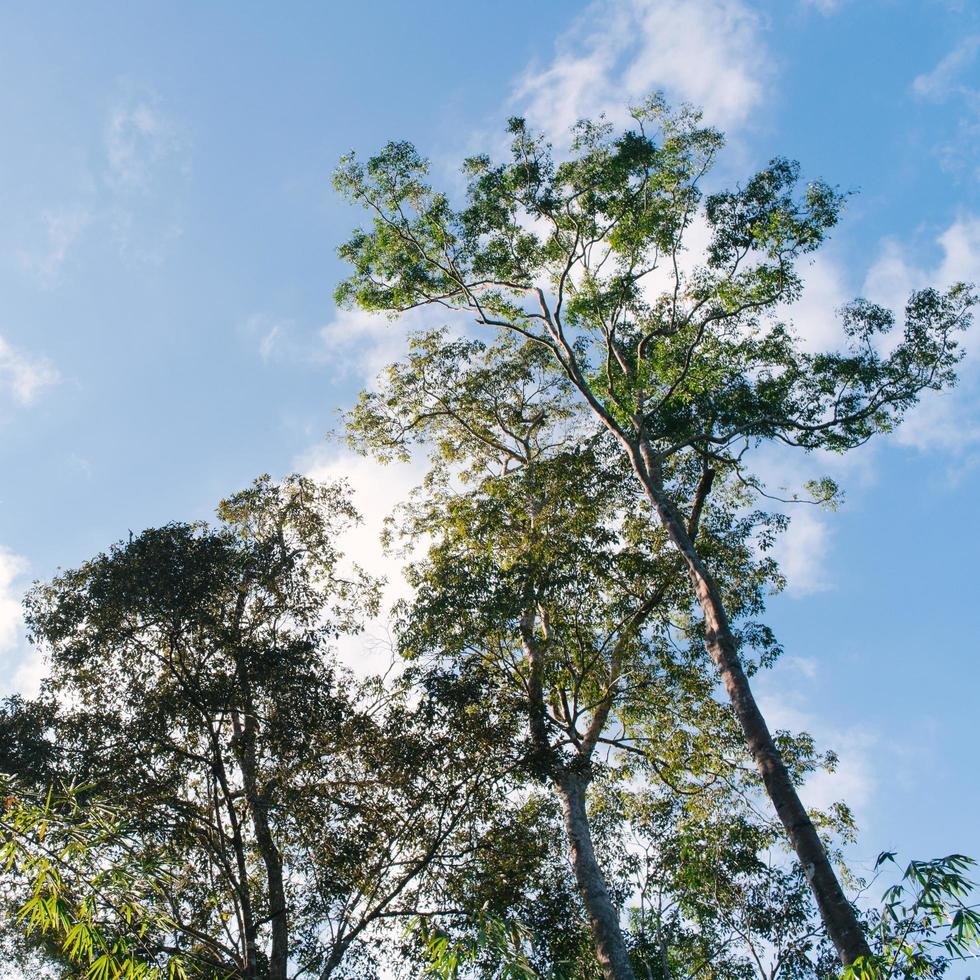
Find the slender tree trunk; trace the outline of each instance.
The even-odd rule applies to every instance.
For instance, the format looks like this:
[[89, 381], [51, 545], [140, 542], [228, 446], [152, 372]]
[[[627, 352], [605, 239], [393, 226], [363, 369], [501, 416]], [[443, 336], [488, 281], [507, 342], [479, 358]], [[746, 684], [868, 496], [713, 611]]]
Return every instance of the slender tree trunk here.
[[249, 798], [257, 844], [266, 868], [268, 884], [269, 915], [271, 919], [272, 942], [269, 964], [269, 980], [287, 980], [288, 938], [288, 924], [281, 857], [275, 845], [267, 817], [264, 802], [256, 795]]
[[[531, 737], [534, 748], [532, 767], [537, 774], [550, 776], [560, 800], [576, 881], [586, 909], [599, 962], [606, 980], [636, 980], [629, 959], [619, 920], [618, 911], [609, 893], [602, 870], [595, 856], [586, 806], [586, 789], [590, 779], [557, 755], [549, 740], [546, 723], [543, 687], [544, 654], [535, 632], [536, 611], [533, 605], [528, 605], [521, 617], [519, 628], [528, 663], [528, 707]], [[585, 756], [576, 761], [587, 769], [590, 760]]]
[[332, 951], [323, 970], [319, 976], [319, 980], [327, 980], [334, 975], [335, 971], [340, 964], [346, 951], [346, 945], [342, 946], [335, 946]]
[[805, 872], [828, 934], [845, 966], [869, 952], [861, 925], [838, 880], [825, 848], [799, 796], [752, 692], [738, 656], [736, 645], [721, 595], [712, 577], [697, 552], [683, 520], [666, 495], [658, 479], [655, 463], [649, 450], [641, 445], [639, 454], [631, 446], [631, 459], [648, 497], [674, 544], [683, 556], [705, 619], [707, 651], [718, 668], [764, 785]]
[[247, 678], [239, 665], [240, 681], [246, 709], [240, 719], [235, 711], [232, 716], [236, 732], [236, 751], [242, 774], [243, 787], [257, 846], [266, 869], [268, 909], [272, 940], [269, 961], [268, 980], [287, 980], [288, 952], [288, 927], [282, 861], [273, 836], [268, 816], [267, 804], [259, 784], [256, 749], [256, 721]]
[[566, 770], [556, 777], [555, 783], [562, 807], [576, 881], [587, 912], [599, 962], [606, 980], [637, 980], [630, 963], [620, 924], [618, 911], [608, 891], [602, 871], [595, 856], [586, 808], [586, 779], [580, 775]]
[[[229, 823], [238, 876], [237, 881], [233, 878], [232, 883], [237, 895], [240, 908], [240, 924], [243, 944], [242, 971], [242, 980], [255, 980], [257, 965], [257, 929], [252, 909], [248, 883], [248, 873], [244, 843], [232, 793], [225, 768], [223, 748], [213, 727], [209, 732], [212, 749], [212, 768], [216, 782], [213, 812], [221, 828], [221, 805], [218, 796], [219, 788]], [[221, 829], [222, 838], [227, 838], [222, 827]]]

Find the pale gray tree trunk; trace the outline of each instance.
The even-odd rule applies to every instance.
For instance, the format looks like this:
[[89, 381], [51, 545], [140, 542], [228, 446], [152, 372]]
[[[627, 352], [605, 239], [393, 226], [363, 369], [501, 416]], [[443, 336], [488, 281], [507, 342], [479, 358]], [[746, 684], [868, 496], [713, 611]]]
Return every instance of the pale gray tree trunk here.
[[609, 892], [601, 869], [595, 856], [586, 806], [587, 779], [566, 769], [555, 778], [555, 784], [561, 803], [576, 881], [586, 909], [600, 965], [606, 980], [636, 980], [629, 958], [620, 923], [618, 910]]
[[575, 353], [548, 311], [543, 292], [537, 291], [554, 340], [565, 356], [555, 355], [594, 413], [623, 447], [649, 501], [683, 559], [705, 619], [707, 651], [717, 667], [766, 790], [807, 877], [827, 933], [845, 967], [870, 952], [857, 914], [845, 895], [822, 842], [798, 794], [779, 751], [754, 698], [746, 674], [742, 668], [722, 596], [695, 547], [692, 534], [665, 491], [658, 457], [643, 437], [638, 419], [639, 436], [629, 437], [596, 396], [582, 372]]
[[685, 562], [705, 620], [707, 650], [717, 667], [764, 785], [808, 879], [827, 932], [845, 966], [870, 952], [853, 906], [844, 893], [822, 842], [799, 795], [755, 699], [740, 660], [720, 591], [698, 553], [681, 516], [668, 498], [660, 481], [655, 459], [648, 448], [641, 444], [639, 453], [631, 446], [631, 459], [650, 502]]
[[595, 856], [586, 804], [589, 758], [597, 736], [590, 736], [587, 754], [576, 760], [582, 768], [560, 757], [551, 746], [547, 731], [543, 687], [544, 655], [535, 633], [536, 612], [533, 606], [527, 606], [520, 620], [520, 632], [528, 663], [528, 707], [531, 738], [535, 747], [534, 768], [543, 774], [548, 773], [559, 797], [577, 885], [586, 909], [599, 963], [607, 980], [637, 980], [630, 964], [617, 909], [608, 890], [602, 870]]

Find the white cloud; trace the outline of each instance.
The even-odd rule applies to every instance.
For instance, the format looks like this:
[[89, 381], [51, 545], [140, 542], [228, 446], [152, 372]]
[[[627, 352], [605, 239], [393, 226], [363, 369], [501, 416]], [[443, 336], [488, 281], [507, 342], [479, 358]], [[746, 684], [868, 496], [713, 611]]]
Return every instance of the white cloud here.
[[190, 172], [189, 142], [183, 125], [164, 110], [162, 99], [153, 91], [127, 91], [109, 111], [104, 130], [104, 160], [105, 204], [101, 217], [106, 221], [123, 258], [137, 265], [159, 265], [164, 262], [172, 246], [183, 234], [180, 191]]
[[461, 333], [473, 330], [480, 332], [467, 313], [434, 308], [414, 309], [395, 318], [359, 309], [335, 309], [333, 318], [314, 330], [289, 318], [260, 313], [253, 314], [240, 324], [239, 332], [245, 342], [256, 351], [264, 362], [285, 362], [312, 365], [330, 372], [332, 380], [372, 387], [383, 369], [402, 358], [407, 350], [409, 334], [415, 331], [449, 325]]
[[919, 75], [913, 80], [912, 91], [917, 97], [934, 103], [949, 102], [959, 103], [960, 116], [952, 136], [936, 139], [935, 146], [944, 168], [954, 172], [972, 169], [976, 177], [980, 180], [980, 169], [976, 165], [976, 151], [980, 138], [980, 89], [975, 82], [976, 72], [971, 73], [975, 84], [968, 84], [963, 77], [972, 67], [980, 50], [980, 33], [963, 37], [951, 51], [930, 71]]
[[[780, 313], [792, 321], [806, 350], [832, 349], [842, 337], [836, 310], [859, 291], [872, 300], [896, 311], [900, 330], [902, 313], [912, 291], [931, 284], [943, 289], [959, 281], [980, 282], [980, 218], [964, 214], [934, 238], [939, 257], [931, 264], [918, 262], [910, 248], [891, 239], [884, 240], [864, 279], [863, 290], [849, 289], [851, 274], [831, 255], [820, 256], [805, 272], [806, 286], [802, 299]], [[961, 340], [968, 354], [960, 368], [960, 385], [942, 392], [926, 392], [892, 436], [898, 443], [924, 451], [940, 451], [950, 454], [954, 462], [947, 477], [956, 480], [964, 468], [980, 463], [980, 359], [980, 325], [975, 324]], [[788, 595], [801, 597], [832, 588], [834, 562], [832, 524], [823, 512], [806, 505], [776, 506], [791, 517], [790, 528], [778, 539], [773, 552], [787, 580]], [[838, 454], [817, 451], [806, 455], [775, 444], [756, 451], [753, 470], [774, 496], [792, 496], [807, 480], [830, 476], [846, 487], [867, 486], [875, 482], [875, 454], [871, 447], [858, 453]]]
[[[768, 510], [785, 514], [791, 520], [788, 529], [778, 537], [771, 552], [787, 581], [786, 594], [795, 599], [834, 589], [838, 556], [833, 532], [835, 516], [809, 502], [790, 503], [761, 499]], [[807, 482], [829, 477], [843, 488], [846, 501], [849, 491], [866, 489], [875, 483], [877, 476], [875, 447], [871, 446], [860, 452], [842, 454], [819, 449], [808, 453], [776, 442], [759, 446], [753, 455], [752, 472], [773, 497], [792, 500], [795, 494], [808, 501], [804, 489]]]
[[250, 346], [254, 344], [261, 359], [265, 362], [277, 360], [283, 357], [297, 357], [302, 360], [308, 360], [310, 355], [309, 343], [306, 350], [300, 350], [301, 346], [294, 337], [295, 323], [287, 318], [274, 317], [264, 313], [257, 313], [248, 317], [240, 326], [240, 332]]
[[867, 730], [855, 729], [842, 731], [834, 729], [826, 732], [823, 741], [827, 748], [832, 748], [838, 752], [838, 765], [832, 773], [822, 768], [811, 775], [801, 790], [801, 797], [808, 806], [827, 811], [835, 802], [844, 801], [857, 816], [859, 825], [867, 822], [866, 812], [872, 800], [874, 785], [874, 760], [877, 738]]
[[32, 698], [37, 696], [42, 682], [47, 673], [47, 665], [44, 658], [40, 652], [34, 648], [24, 644], [12, 667], [12, 672], [6, 672], [7, 677], [5, 694], [17, 693], [26, 698]]
[[555, 55], [548, 65], [529, 68], [518, 81], [512, 100], [536, 127], [543, 129], [552, 139], [559, 140], [578, 119], [605, 113], [612, 122], [624, 121], [627, 102], [636, 101], [655, 90], [664, 90], [671, 100], [691, 102], [703, 108], [708, 121], [729, 129], [745, 120], [752, 109], [762, 101], [770, 62], [760, 35], [760, 16], [740, 0], [690, 0], [682, 4], [665, 0], [596, 0], [557, 41]]
[[[681, 276], [688, 280], [695, 271], [705, 265], [713, 235], [713, 230], [702, 209], [694, 214], [683, 236], [683, 249], [678, 257], [678, 270]], [[664, 294], [672, 294], [675, 284], [673, 264], [668, 257], [661, 259], [657, 267], [642, 280], [641, 287], [645, 299], [653, 305]]]
[[[919, 263], [912, 256], [909, 249], [892, 240], [885, 241], [879, 256], [867, 273], [864, 290], [869, 299], [901, 312], [912, 291], [931, 284], [943, 289], [959, 281], [980, 283], [980, 216], [962, 215], [935, 238], [942, 257], [932, 265]], [[967, 354], [959, 369], [960, 384], [955, 388], [940, 392], [926, 392], [920, 403], [911, 410], [895, 434], [899, 442], [919, 449], [965, 453], [980, 446], [980, 413], [976, 410], [980, 391], [980, 325], [976, 324], [960, 339]]]
[[943, 251], [943, 259], [936, 272], [940, 282], [945, 285], [957, 281], [980, 282], [980, 216], [963, 216], [938, 236], [938, 241]]
[[445, 325], [460, 333], [475, 329], [471, 317], [463, 312], [420, 307], [392, 319], [382, 315], [358, 309], [351, 310], [337, 309], [333, 319], [318, 330], [318, 344], [311, 357], [314, 362], [326, 365], [340, 378], [352, 377], [364, 384], [371, 385], [386, 366], [402, 357], [406, 352], [409, 333], [417, 330], [432, 329]]
[[29, 567], [26, 559], [0, 546], [0, 679], [0, 696], [15, 693], [33, 696], [37, 693], [43, 670], [43, 663], [39, 654], [26, 646], [23, 634], [23, 618], [21, 604], [25, 585], [24, 576]]
[[939, 451], [951, 454], [957, 462], [948, 474], [954, 480], [963, 466], [970, 467], [976, 463], [975, 451], [980, 442], [980, 421], [975, 410], [977, 390], [975, 372], [970, 371], [970, 376], [954, 391], [929, 394], [911, 410], [895, 435], [899, 443], [923, 451]]
[[407, 558], [385, 553], [380, 540], [386, 519], [399, 503], [406, 501], [414, 488], [422, 482], [426, 469], [422, 462], [381, 464], [348, 451], [322, 444], [312, 448], [294, 462], [294, 468], [312, 478], [323, 481], [346, 480], [353, 490], [353, 501], [364, 522], [351, 529], [340, 539], [339, 546], [346, 557], [372, 575], [386, 579], [381, 615], [367, 624], [364, 634], [341, 638], [337, 645], [340, 657], [354, 670], [363, 674], [383, 672], [389, 667], [394, 653], [387, 627], [387, 611], [396, 600], [410, 596], [410, 591], [402, 573]]
[[385, 316], [358, 309], [352, 310], [337, 309], [334, 319], [319, 329], [320, 348], [314, 358], [327, 364], [341, 376], [353, 375], [363, 382], [370, 383], [387, 364], [397, 359], [404, 351], [408, 316], [403, 316], [394, 321]]
[[[860, 825], [868, 822], [870, 810], [875, 798], [876, 781], [874, 760], [877, 755], [878, 735], [866, 726], [841, 726], [838, 719], [825, 719], [810, 710], [812, 677], [807, 676], [805, 686], [799, 687], [799, 678], [780, 677], [783, 661], [756, 685], [759, 705], [771, 729], [795, 732], [807, 731], [814, 736], [818, 751], [834, 750], [839, 760], [834, 773], [821, 769], [811, 775], [799, 793], [807, 806], [827, 811], [835, 802], [843, 801], [853, 810]], [[786, 666], [795, 666], [787, 661]]]
[[[106, 123], [105, 146], [107, 169], [110, 182], [118, 189], [130, 191], [146, 191], [163, 164], [183, 156], [185, 142], [175, 122], [163, 112], [159, 98], [153, 94], [146, 97], [124, 101], [111, 109]], [[186, 170], [186, 160], [179, 160], [179, 165]]]
[[798, 671], [801, 675], [810, 680], [816, 679], [818, 672], [818, 666], [817, 661], [812, 658], [792, 655], [794, 656], [783, 656], [780, 661], [783, 666], [792, 668]]
[[0, 546], [0, 653], [7, 654], [18, 645], [22, 628], [21, 595], [15, 584], [27, 570], [27, 560]]
[[863, 292], [867, 298], [899, 313], [904, 307], [912, 291], [925, 282], [925, 273], [911, 264], [905, 247], [896, 240], [889, 238], [881, 242], [879, 254], [866, 274]]
[[15, 401], [25, 405], [32, 403], [43, 389], [58, 382], [59, 374], [55, 367], [45, 358], [30, 356], [12, 347], [0, 335], [0, 391], [8, 391]]
[[280, 323], [274, 323], [263, 335], [259, 344], [259, 352], [262, 359], [266, 361], [270, 359], [284, 326]]
[[804, 7], [812, 7], [824, 15], [828, 15], [834, 13], [842, 6], [843, 0], [802, 0]]
[[[509, 101], [509, 109], [524, 114], [531, 124], [559, 144], [577, 120], [605, 113], [611, 121], [626, 122], [628, 105], [661, 88], [673, 102], [688, 101], [704, 109], [707, 120], [729, 129], [744, 121], [752, 109], [762, 102], [771, 62], [762, 39], [763, 18], [744, 0], [690, 0], [682, 4], [669, 0], [595, 0], [556, 41], [554, 54], [547, 63], [531, 66], [518, 77]], [[338, 311], [332, 321], [320, 329], [321, 352], [313, 358], [328, 364], [345, 377], [353, 374], [369, 384], [383, 367], [404, 353], [405, 328], [438, 325], [431, 311], [416, 311], [393, 326], [386, 317], [359, 311]], [[701, 260], [708, 237], [707, 223], [699, 215], [689, 232], [685, 269]], [[646, 288], [654, 292], [666, 284], [652, 277]], [[269, 342], [277, 345], [282, 337], [276, 335]], [[482, 141], [493, 138], [479, 134]]]
[[802, 509], [806, 505], [801, 505], [792, 511], [789, 528], [779, 538], [773, 548], [773, 553], [787, 581], [787, 592], [793, 596], [803, 596], [831, 589], [831, 579], [827, 568], [830, 546], [830, 533], [824, 520], [812, 508]]
[[913, 91], [917, 96], [934, 100], [942, 100], [955, 93], [972, 92], [970, 88], [959, 83], [959, 79], [962, 73], [971, 66], [980, 50], [980, 34], [973, 34], [962, 38], [959, 42], [931, 71], [918, 75], [913, 82]]
[[803, 293], [799, 300], [779, 314], [791, 321], [804, 349], [811, 352], [824, 351], [837, 347], [844, 336], [837, 310], [852, 298], [847, 286], [847, 274], [841, 265], [828, 253], [819, 253], [808, 266], [799, 269], [805, 281]]
[[91, 212], [86, 208], [78, 207], [42, 211], [41, 219], [45, 229], [45, 243], [40, 249], [33, 251], [21, 250], [20, 255], [21, 266], [35, 278], [42, 287], [51, 288], [56, 282], [71, 247], [91, 220]]
[[312, 448], [295, 460], [294, 465], [297, 470], [316, 480], [325, 481], [346, 480], [352, 487], [354, 504], [364, 522], [348, 532], [340, 545], [346, 555], [371, 574], [388, 578], [393, 588], [399, 585], [402, 561], [385, 553], [379, 541], [385, 520], [400, 502], [407, 500], [413, 488], [422, 482], [426, 469], [423, 463], [395, 463], [383, 465], [371, 459], [325, 442]]
[[190, 173], [190, 145], [184, 125], [164, 110], [161, 98], [150, 90], [135, 91], [128, 85], [105, 115], [102, 136], [102, 159], [94, 174], [78, 166], [80, 200], [62, 207], [44, 209], [39, 216], [40, 229], [17, 254], [22, 269], [46, 289], [54, 287], [66, 262], [86, 229], [95, 226], [97, 238], [107, 234], [115, 240], [123, 257], [141, 264], [160, 264], [170, 247], [183, 233], [178, 189]]

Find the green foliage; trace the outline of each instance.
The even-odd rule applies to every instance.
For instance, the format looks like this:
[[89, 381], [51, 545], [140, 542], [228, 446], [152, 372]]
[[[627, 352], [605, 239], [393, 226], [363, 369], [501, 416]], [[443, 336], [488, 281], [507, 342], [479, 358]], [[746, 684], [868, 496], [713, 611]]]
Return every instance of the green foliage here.
[[[966, 285], [916, 291], [906, 306], [902, 336], [893, 342], [894, 314], [859, 298], [841, 311], [842, 349], [807, 353], [781, 315], [803, 289], [796, 263], [821, 245], [839, 218], [845, 197], [821, 181], [800, 186], [799, 165], [777, 158], [737, 189], [705, 195], [701, 187], [722, 146], [722, 137], [689, 108], [672, 114], [658, 96], [633, 109], [633, 127], [617, 135], [608, 124], [580, 123], [567, 160], [555, 162], [549, 146], [520, 120], [511, 120], [511, 159], [499, 164], [482, 155], [464, 162], [467, 196], [457, 207], [428, 184], [428, 164], [409, 143], [389, 144], [365, 163], [346, 157], [334, 177], [339, 192], [365, 208], [371, 222], [339, 249], [353, 272], [337, 289], [337, 302], [392, 314], [428, 304], [466, 313], [486, 328], [525, 339], [545, 352], [588, 409], [625, 443], [646, 446], [659, 466], [677, 454], [695, 454], [756, 484], [746, 466], [745, 449], [768, 439], [809, 449], [847, 450], [894, 426], [924, 391], [954, 383], [958, 334], [968, 325], [975, 295]], [[701, 257], [686, 252], [685, 240], [698, 219], [706, 225], [708, 245]], [[468, 350], [446, 351], [441, 370], [468, 359]]]
[[[563, 161], [519, 119], [510, 120], [510, 159], [469, 158], [462, 202], [430, 187], [427, 163], [408, 142], [391, 143], [365, 162], [345, 157], [334, 181], [370, 218], [339, 250], [353, 267], [336, 300], [393, 315], [424, 304], [468, 314], [489, 333], [480, 339], [445, 329], [424, 331], [346, 418], [351, 445], [386, 462], [428, 448], [428, 478], [390, 524], [387, 543], [426, 544], [407, 570], [414, 597], [396, 609], [396, 642], [408, 665], [398, 677], [357, 680], [334, 659], [331, 645], [378, 611], [380, 585], [342, 557], [335, 541], [358, 518], [348, 487], [296, 477], [260, 480], [221, 503], [216, 524], [171, 524], [142, 532], [32, 591], [27, 605], [29, 632], [53, 666], [39, 701], [9, 700], [0, 712], [0, 770], [18, 774], [0, 823], [11, 930], [69, 978], [286, 978], [288, 962], [323, 980], [377, 975], [380, 958], [441, 977], [596, 979], [597, 915], [607, 914], [638, 976], [810, 978], [834, 973], [804, 872], [784, 855], [779, 827], [758, 813], [760, 781], [705, 649], [705, 618], [677, 544], [679, 527], [713, 577], [746, 674], [771, 664], [781, 649], [760, 615], [783, 582], [770, 549], [787, 518], [757, 509], [769, 491], [750, 468], [751, 450], [765, 441], [842, 452], [894, 427], [924, 391], [952, 384], [975, 297], [967, 285], [912, 294], [898, 339], [895, 314], [860, 299], [841, 310], [842, 346], [819, 354], [804, 349], [783, 314], [804, 288], [797, 266], [835, 227], [846, 198], [824, 182], [801, 184], [798, 164], [777, 158], [734, 190], [702, 190], [724, 140], [688, 107], [674, 113], [656, 95], [633, 109], [630, 129], [582, 121]], [[872, 921], [872, 956], [849, 969], [849, 977], [933, 976], [976, 948], [980, 918], [970, 905], [967, 858], [912, 863]], [[792, 782], [836, 761], [806, 734], [774, 733]], [[841, 490], [827, 478], [788, 491], [789, 500], [836, 506]], [[811, 817], [828, 844], [854, 831], [844, 805]], [[708, 231], [703, 256], [685, 251], [695, 221]], [[43, 797], [58, 781], [85, 788]]]
[[[409, 517], [409, 534], [434, 531], [435, 545], [412, 573], [418, 596], [402, 631], [403, 651], [453, 661], [460, 677], [474, 672], [517, 713], [523, 705], [530, 744], [524, 761], [538, 778], [589, 780], [597, 744], [653, 758], [643, 724], [663, 728], [680, 683], [674, 647], [686, 647], [689, 676], [699, 674], [696, 650], [706, 644], [739, 711], [740, 723], [801, 859], [818, 869], [811, 880], [844, 963], [864, 948], [860, 931], [792, 785], [815, 763], [812, 742], [769, 737], [745, 678], [780, 649], [769, 628], [757, 621], [766, 591], [782, 584], [768, 550], [786, 518], [751, 512], [754, 500], [769, 493], [751, 468], [751, 451], [766, 443], [843, 452], [895, 427], [925, 392], [951, 385], [977, 297], [967, 284], [915, 291], [907, 302], [899, 338], [894, 313], [860, 298], [840, 310], [841, 343], [816, 354], [802, 344], [784, 314], [804, 288], [797, 265], [823, 243], [839, 219], [846, 197], [821, 181], [801, 185], [799, 165], [778, 157], [735, 189], [705, 194], [702, 186], [721, 149], [723, 138], [688, 107], [672, 113], [657, 95], [632, 110], [632, 125], [621, 133], [605, 122], [580, 122], [563, 161], [520, 119], [510, 120], [511, 153], [501, 164], [482, 154], [463, 163], [467, 189], [458, 204], [430, 185], [426, 160], [408, 143], [391, 143], [364, 163], [347, 156], [334, 177], [339, 192], [364, 208], [369, 220], [339, 250], [352, 272], [336, 291], [337, 303], [395, 315], [423, 305], [463, 313], [488, 332], [487, 342], [451, 341], [445, 333], [426, 334], [350, 416], [353, 440], [386, 459], [427, 438], [434, 447], [429, 485]], [[697, 709], [674, 719], [674, 744], [714, 718], [703, 685]], [[826, 478], [788, 495], [834, 506], [839, 489]], [[467, 497], [457, 495], [451, 479], [457, 466], [477, 486]], [[703, 255], [686, 252], [697, 224], [708, 233]], [[699, 777], [704, 770], [696, 749], [684, 760]], [[528, 397], [516, 377], [542, 379]], [[607, 932], [617, 932], [606, 902]]]
[[[637, 966], [660, 975], [663, 954], [682, 972], [709, 963], [719, 976], [743, 976], [763, 949], [773, 946], [805, 976], [823, 952], [805, 877], [788, 863], [761, 862], [759, 853], [778, 850], [779, 835], [746, 805], [758, 795], [758, 782], [730, 713], [715, 698], [715, 680], [685, 580], [663, 530], [646, 516], [639, 488], [604, 436], [571, 417], [568, 384], [536, 346], [504, 338], [489, 346], [436, 332], [415, 337], [405, 361], [391, 367], [348, 417], [348, 434], [356, 448], [385, 459], [417, 442], [429, 448], [432, 467], [424, 485], [398, 513], [390, 534], [428, 543], [426, 554], [407, 569], [415, 598], [399, 610], [399, 650], [421, 669], [434, 695], [471, 716], [511, 730], [490, 749], [541, 789], [571, 770], [592, 781], [589, 821], [608, 885], [631, 922], [628, 940]], [[551, 894], [577, 907], [573, 881], [548, 883], [548, 868], [563, 865], [564, 829], [539, 801], [534, 823], [506, 822], [503, 834], [484, 837], [486, 860], [459, 883], [454, 902], [526, 924], [536, 938], [532, 966], [543, 974], [592, 979], [598, 970], [585, 916], [545, 915]], [[771, 632], [753, 619], [781, 580], [765, 549], [782, 521], [745, 508], [751, 498], [743, 485], [690, 466], [674, 475], [678, 484], [711, 486], [691, 520], [705, 554], [725, 573], [729, 600], [747, 665], [769, 663], [779, 651]], [[432, 942], [458, 969], [492, 977], [489, 966], [466, 959], [482, 947], [476, 926], [444, 922]], [[833, 758], [820, 758], [809, 736], [780, 733], [778, 744], [797, 779]], [[533, 640], [540, 654], [540, 694], [532, 694], [532, 666], [522, 631], [528, 609], [534, 612]], [[817, 818], [828, 833], [848, 831], [847, 810]], [[651, 919], [650, 904], [631, 905], [636, 889], [655, 890], [661, 920]], [[663, 861], [638, 863], [638, 847], [649, 855], [655, 839]], [[543, 819], [555, 837], [544, 847], [535, 829]], [[650, 807], [661, 815], [653, 838]], [[733, 884], [718, 889], [725, 873]]]
[[[886, 890], [870, 936], [873, 951], [870, 957], [859, 960], [845, 971], [844, 980], [888, 980], [892, 978], [941, 977], [950, 963], [980, 957], [980, 911], [969, 901], [977, 895], [977, 883], [966, 876], [977, 862], [958, 853], [944, 857], [925, 861], [911, 861], [903, 871], [900, 880]], [[884, 852], [879, 856], [876, 867], [897, 866], [894, 852]]]
[[518, 924], [507, 922], [496, 916], [483, 912], [474, 917], [472, 936], [460, 941], [455, 941], [424, 918], [416, 918], [409, 923], [409, 932], [414, 933], [422, 947], [427, 974], [446, 980], [457, 980], [461, 971], [486, 959], [492, 964], [490, 972], [484, 974], [488, 980], [535, 980], [539, 975], [532, 967], [524, 952], [530, 941], [527, 931]]
[[28, 942], [37, 939], [84, 980], [186, 980], [189, 976], [184, 958], [164, 952], [159, 939], [172, 933], [176, 925], [166, 912], [162, 897], [167, 883], [162, 869], [133, 855], [130, 837], [114, 810], [96, 802], [80, 802], [81, 790], [72, 787], [58, 794], [50, 790], [43, 801], [33, 799], [7, 777], [0, 777], [0, 793], [7, 799], [0, 820], [0, 865], [15, 894], [24, 896], [15, 912], [16, 922]]
[[[628, 822], [633, 855], [630, 862], [639, 899], [630, 910], [637, 973], [658, 978], [695, 975], [717, 978], [768, 976], [805, 979], [825, 975], [834, 953], [824, 937], [802, 869], [785, 855], [779, 825], [760, 817], [749, 796], [734, 790], [719, 779], [699, 792], [679, 794], [654, 783], [640, 790], [619, 785], [614, 800]], [[825, 817], [824, 828], [840, 830], [840, 826]]]
[[[74, 778], [87, 785], [86, 795], [126, 815], [128, 846], [136, 863], [160, 869], [160, 899], [173, 923], [165, 945], [185, 960], [189, 975], [284, 980], [288, 957], [299, 957], [323, 978], [370, 971], [388, 924], [415, 912], [440, 864], [468, 847], [480, 816], [491, 813], [500, 775], [484, 746], [496, 735], [493, 726], [460, 725], [445, 706], [411, 691], [408, 678], [356, 680], [332, 655], [334, 637], [357, 632], [377, 606], [377, 583], [344, 560], [334, 541], [357, 518], [347, 488], [293, 477], [278, 483], [265, 477], [221, 504], [218, 524], [172, 524], [142, 532], [32, 591], [27, 604], [29, 632], [48, 654], [51, 669], [38, 703], [10, 703], [0, 717], [5, 730], [26, 732], [11, 760], [24, 782]], [[45, 746], [47, 770], [31, 770], [35, 743]], [[155, 934], [142, 942], [162, 956], [164, 938]]]

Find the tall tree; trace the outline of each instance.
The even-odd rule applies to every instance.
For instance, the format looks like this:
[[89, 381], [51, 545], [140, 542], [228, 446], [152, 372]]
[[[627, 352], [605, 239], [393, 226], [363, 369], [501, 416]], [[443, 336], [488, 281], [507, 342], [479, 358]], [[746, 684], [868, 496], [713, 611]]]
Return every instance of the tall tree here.
[[[864, 934], [751, 690], [720, 577], [691, 532], [698, 491], [678, 475], [701, 469], [762, 489], [748, 465], [751, 448], [772, 441], [802, 448], [846, 451], [893, 427], [924, 391], [952, 384], [958, 355], [956, 335], [968, 322], [975, 296], [966, 286], [916, 291], [906, 305], [902, 337], [892, 342], [893, 313], [861, 299], [841, 311], [846, 344], [840, 351], [812, 354], [805, 351], [780, 313], [803, 289], [796, 262], [819, 247], [839, 217], [844, 197], [824, 182], [798, 189], [798, 165], [778, 158], [735, 190], [704, 194], [700, 188], [722, 146], [722, 137], [689, 108], [672, 114], [656, 96], [633, 110], [634, 128], [618, 134], [605, 122], [578, 124], [567, 160], [555, 163], [548, 145], [519, 119], [511, 120], [512, 155], [504, 164], [479, 155], [466, 161], [467, 199], [458, 207], [427, 183], [427, 163], [409, 143], [391, 143], [364, 164], [349, 156], [336, 172], [335, 186], [372, 217], [339, 251], [354, 271], [337, 289], [337, 302], [392, 314], [428, 305], [466, 312], [485, 328], [517, 334], [546, 351], [564, 373], [583, 406], [609, 432], [640, 483], [649, 506], [677, 551], [702, 611], [706, 649], [717, 667], [762, 780], [814, 892], [826, 928], [844, 965], [869, 954]], [[685, 239], [696, 223], [703, 223], [708, 243], [702, 262], [686, 262]]]
[[[403, 654], [436, 663], [480, 695], [472, 709], [485, 715], [507, 706], [523, 742], [522, 771], [552, 787], [560, 802], [570, 860], [589, 920], [599, 961], [606, 977], [633, 977], [630, 952], [621, 925], [622, 890], [597, 855], [587, 801], [595, 776], [635, 755], [646, 761], [645, 777], [696, 792], [700, 783], [737, 774], [741, 760], [730, 714], [713, 699], [714, 685], [675, 549], [638, 504], [639, 487], [600, 429], [574, 427], [570, 386], [540, 346], [506, 337], [492, 346], [435, 333], [414, 337], [406, 360], [389, 368], [376, 391], [365, 393], [347, 421], [352, 444], [382, 457], [406, 452], [413, 440], [429, 443], [433, 466], [424, 486], [402, 511], [399, 527], [406, 536], [431, 542], [425, 559], [409, 567], [415, 593], [400, 622], [399, 641]], [[750, 618], [762, 608], [765, 590], [779, 585], [775, 564], [752, 550], [782, 522], [763, 513], [739, 514], [748, 497], [739, 485], [713, 487], [715, 474], [705, 469], [675, 476], [692, 484], [696, 503], [687, 527], [717, 567], [726, 569], [726, 601], [739, 626], [743, 657], [753, 645], [765, 661], [777, 652], [771, 633]], [[793, 771], [801, 774], [813, 760], [795, 744]]]

